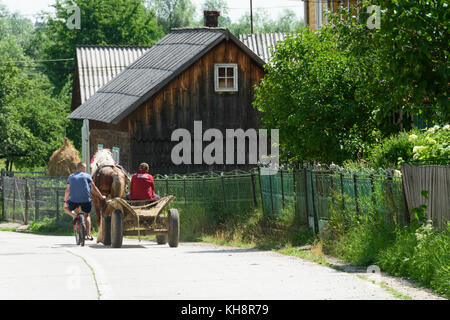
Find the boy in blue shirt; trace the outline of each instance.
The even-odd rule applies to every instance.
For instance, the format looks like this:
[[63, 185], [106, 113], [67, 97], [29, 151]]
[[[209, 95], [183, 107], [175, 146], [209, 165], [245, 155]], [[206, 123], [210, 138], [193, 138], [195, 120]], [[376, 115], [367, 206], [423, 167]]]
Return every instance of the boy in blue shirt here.
[[87, 240], [93, 240], [91, 233], [91, 225], [90, 214], [92, 207], [92, 202], [90, 197], [92, 189], [97, 196], [104, 200], [106, 197], [102, 195], [94, 183], [90, 175], [86, 173], [86, 163], [80, 162], [77, 166], [77, 171], [70, 176], [67, 181], [67, 186], [64, 199], [65, 204], [64, 208], [67, 213], [75, 219], [76, 215], [71, 211], [73, 211], [80, 206], [84, 214], [86, 226]]

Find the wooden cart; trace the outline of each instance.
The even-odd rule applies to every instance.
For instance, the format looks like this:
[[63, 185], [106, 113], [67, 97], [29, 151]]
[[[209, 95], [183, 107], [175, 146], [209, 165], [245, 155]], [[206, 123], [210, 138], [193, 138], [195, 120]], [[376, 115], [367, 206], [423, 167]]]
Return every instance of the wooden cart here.
[[110, 245], [114, 248], [119, 248], [122, 246], [123, 236], [138, 236], [140, 241], [140, 236], [151, 235], [156, 235], [157, 244], [164, 244], [168, 243], [170, 247], [177, 247], [179, 242], [180, 223], [178, 209], [173, 209], [165, 210], [166, 206], [176, 197], [172, 196], [168, 196], [153, 202], [137, 200], [125, 200], [121, 198], [117, 198], [107, 201], [107, 208], [106, 212], [111, 212], [110, 216], [104, 215], [102, 218], [102, 241], [104, 245]]

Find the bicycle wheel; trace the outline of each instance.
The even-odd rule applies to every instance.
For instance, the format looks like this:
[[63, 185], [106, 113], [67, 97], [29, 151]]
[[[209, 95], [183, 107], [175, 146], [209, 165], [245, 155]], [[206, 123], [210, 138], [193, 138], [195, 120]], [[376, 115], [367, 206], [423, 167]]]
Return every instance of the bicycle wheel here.
[[82, 215], [80, 215], [80, 218], [78, 222], [79, 226], [79, 231], [80, 245], [83, 246], [84, 246], [85, 242], [86, 231], [85, 229], [84, 216]]
[[80, 230], [79, 232], [80, 227], [79, 218], [76, 218], [75, 226], [74, 229], [76, 244], [79, 245], [80, 245], [81, 241], [80, 234]]

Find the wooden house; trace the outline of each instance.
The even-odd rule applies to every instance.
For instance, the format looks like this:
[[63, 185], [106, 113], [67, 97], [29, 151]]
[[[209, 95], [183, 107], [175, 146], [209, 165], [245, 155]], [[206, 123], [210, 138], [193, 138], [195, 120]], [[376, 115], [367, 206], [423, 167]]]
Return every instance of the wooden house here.
[[[202, 121], [203, 129], [214, 128], [221, 130], [225, 135], [225, 129], [258, 129], [260, 125], [259, 115], [252, 104], [254, 100], [254, 86], [259, 83], [264, 74], [264, 60], [226, 29], [213, 27], [175, 29], [150, 48], [146, 48], [144, 52], [92, 95], [78, 106], [76, 101], [70, 119], [88, 120], [89, 149], [88, 156], [92, 156], [99, 145], [109, 149], [115, 147], [120, 150], [120, 163], [130, 171], [136, 171], [140, 162], [149, 162], [152, 172], [162, 174], [204, 171], [211, 169], [224, 170], [249, 167], [234, 165], [174, 165], [171, 159], [171, 150], [178, 143], [171, 141], [172, 132], [181, 127], [193, 133], [194, 121]], [[78, 90], [74, 89], [75, 96]]]
[[314, 30], [318, 28], [324, 24], [328, 23], [328, 19], [325, 13], [327, 12], [339, 12], [339, 9], [342, 8], [348, 9], [349, 8], [355, 7], [357, 8], [355, 13], [359, 15], [360, 6], [363, 1], [361, 0], [305, 0], [304, 3], [304, 16], [306, 25], [311, 29]]
[[[87, 45], [82, 46], [77, 46], [75, 61], [76, 66], [74, 74], [71, 111], [74, 110], [84, 103], [100, 89], [132, 63], [145, 53], [151, 47], [139, 46], [129, 46]], [[92, 153], [96, 151], [97, 145], [92, 148], [90, 146], [90, 139], [89, 120], [83, 118], [82, 137], [82, 155], [83, 161], [88, 162], [92, 158]], [[122, 153], [123, 161], [127, 162], [128, 155]], [[109, 145], [109, 148], [117, 147]]]

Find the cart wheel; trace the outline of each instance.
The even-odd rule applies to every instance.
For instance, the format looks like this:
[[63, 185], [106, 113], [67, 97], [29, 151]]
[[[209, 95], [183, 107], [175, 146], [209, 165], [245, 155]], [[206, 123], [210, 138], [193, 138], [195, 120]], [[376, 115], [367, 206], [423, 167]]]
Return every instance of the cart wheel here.
[[172, 247], [178, 247], [179, 239], [180, 228], [179, 221], [179, 215], [177, 209], [170, 209], [169, 212], [169, 223], [168, 238], [169, 246]]
[[103, 240], [103, 244], [107, 246], [111, 245], [111, 216], [104, 216], [106, 217], [102, 218], [102, 223], [101, 227], [102, 227]]
[[111, 219], [111, 246], [114, 248], [119, 248], [122, 246], [123, 236], [123, 231], [122, 214], [121, 210], [117, 209], [113, 211]]
[[166, 235], [156, 235], [156, 240], [158, 245], [163, 245], [167, 243], [168, 241], [168, 236]]

